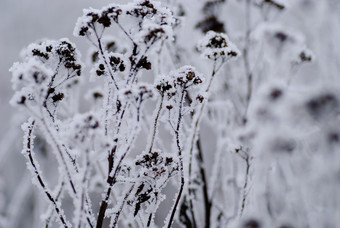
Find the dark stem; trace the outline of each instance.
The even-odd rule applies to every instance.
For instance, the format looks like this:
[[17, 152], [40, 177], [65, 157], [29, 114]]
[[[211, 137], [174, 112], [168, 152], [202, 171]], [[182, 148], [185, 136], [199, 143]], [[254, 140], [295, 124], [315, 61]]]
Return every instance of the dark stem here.
[[[140, 122], [137, 122], [136, 128], [134, 132], [135, 133], [131, 140], [130, 144], [128, 146], [118, 162], [116, 167], [114, 171], [113, 172], [114, 160], [114, 156], [116, 152], [118, 143], [118, 138], [115, 139], [115, 145], [111, 151], [111, 152], [108, 159], [109, 159], [109, 168], [107, 180], [108, 186], [105, 196], [106, 197], [102, 200], [98, 216], [96, 228], [101, 228], [105, 217], [105, 213], [107, 209], [108, 203], [109, 198], [112, 190], [113, 185], [116, 183], [116, 178], [121, 169], [121, 165], [126, 156], [130, 150], [137, 134], [137, 130], [138, 124]], [[120, 121], [117, 128], [117, 135], [119, 132], [119, 130], [121, 126], [122, 121], [124, 117], [125, 110], [128, 105], [129, 104], [126, 104], [124, 109], [120, 118]]]
[[[55, 201], [58, 201], [60, 197], [63, 190], [63, 188], [65, 184], [65, 183], [66, 182], [62, 181], [60, 188], [57, 195], [55, 199]], [[53, 214], [53, 211], [48, 218], [47, 217], [45, 228], [48, 228], [49, 226], [49, 224], [52, 218]]]
[[249, 157], [247, 154], [245, 158], [244, 156], [244, 159], [246, 163], [246, 169], [245, 180], [243, 188], [243, 193], [241, 209], [240, 213], [240, 217], [241, 217], [244, 211], [245, 207], [245, 203], [247, 195], [246, 190], [247, 190], [248, 182], [249, 170], [250, 168]]
[[161, 101], [159, 107], [154, 123], [154, 127], [151, 141], [149, 151], [151, 154], [153, 147], [154, 143], [156, 134], [157, 132], [157, 128], [158, 122], [160, 115], [163, 105], [164, 97], [164, 93], [162, 93], [161, 96]]
[[181, 96], [179, 110], [177, 126], [175, 131], [176, 139], [176, 143], [178, 150], [178, 155], [180, 163], [180, 167], [181, 183], [179, 192], [176, 199], [175, 203], [173, 207], [169, 221], [167, 227], [170, 228], [172, 224], [175, 214], [177, 210], [177, 207], [180, 201], [184, 187], [185, 182], [184, 175], [184, 169], [183, 162], [182, 149], [180, 143], [180, 135], [179, 137], [181, 123], [182, 117], [182, 112], [183, 104], [185, 93], [186, 93], [185, 88], [183, 88]]
[[251, 14], [251, 9], [250, 0], [246, 0], [245, 5], [246, 30], [245, 39], [245, 45], [243, 51], [243, 60], [246, 74], [247, 82], [247, 86], [246, 105], [245, 112], [243, 118], [243, 124], [246, 124], [247, 120], [247, 114], [252, 94], [253, 75], [250, 68], [249, 59], [249, 52], [250, 36], [251, 30], [250, 26]]
[[62, 214], [61, 210], [53, 197], [47, 188], [44, 181], [43, 180], [41, 174], [38, 169], [35, 163], [34, 158], [32, 154], [32, 148], [33, 150], [32, 141], [33, 130], [35, 123], [35, 121], [33, 120], [30, 125], [27, 137], [27, 147], [26, 152], [29, 160], [33, 168], [34, 173], [42, 189], [47, 197], [52, 203], [56, 212], [58, 215], [61, 222], [65, 228], [68, 228], [68, 226], [66, 222], [66, 220]]

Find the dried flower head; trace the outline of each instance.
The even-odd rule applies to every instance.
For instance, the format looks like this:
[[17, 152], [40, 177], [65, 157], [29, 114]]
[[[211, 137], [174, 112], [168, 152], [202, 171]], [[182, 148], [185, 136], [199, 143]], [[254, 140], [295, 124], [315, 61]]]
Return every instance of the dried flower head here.
[[200, 42], [198, 45], [198, 49], [202, 52], [202, 56], [209, 59], [216, 60], [221, 58], [222, 59], [228, 59], [232, 57], [240, 56], [240, 52], [236, 46], [229, 40], [228, 36], [224, 33], [217, 33], [213, 31], [209, 31], [205, 36]]
[[119, 6], [112, 4], [111, 4], [106, 7], [105, 7], [100, 10], [92, 9], [93, 8], [83, 10], [83, 16], [78, 18], [73, 34], [75, 35], [73, 36], [87, 36], [91, 35], [91, 29], [93, 29], [96, 23], [97, 24], [101, 25], [105, 28], [106, 27], [110, 27], [113, 21], [117, 22], [118, 21], [118, 17], [122, 14], [122, 10]]
[[135, 163], [137, 167], [141, 167], [141, 173], [143, 174], [144, 178], [150, 179], [154, 181], [158, 179], [163, 178], [167, 179], [169, 174], [178, 170], [178, 165], [174, 158], [171, 156], [166, 156], [162, 153], [158, 152], [152, 152], [150, 153], [143, 153], [140, 158], [137, 159]]
[[184, 88], [186, 89], [194, 85], [196, 86], [197, 85], [202, 83], [203, 81], [201, 74], [197, 72], [195, 68], [191, 66], [187, 65], [182, 67], [177, 70], [170, 72], [169, 76], [172, 78], [173, 87], [176, 88]]

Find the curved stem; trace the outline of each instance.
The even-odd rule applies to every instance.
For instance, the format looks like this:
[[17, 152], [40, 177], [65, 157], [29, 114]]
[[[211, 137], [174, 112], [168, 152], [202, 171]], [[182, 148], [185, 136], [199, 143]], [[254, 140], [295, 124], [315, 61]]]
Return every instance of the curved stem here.
[[32, 172], [36, 177], [40, 186], [47, 197], [52, 203], [56, 212], [58, 215], [61, 222], [65, 228], [69, 228], [67, 224], [66, 219], [63, 214], [62, 210], [57, 203], [56, 199], [55, 199], [47, 188], [46, 184], [41, 175], [41, 172], [36, 164], [36, 163], [32, 154], [33, 146], [32, 142], [33, 140], [33, 130], [35, 125], [35, 121], [33, 120], [32, 120], [28, 128], [29, 129], [26, 138], [27, 136], [26, 154], [29, 161], [33, 169]]

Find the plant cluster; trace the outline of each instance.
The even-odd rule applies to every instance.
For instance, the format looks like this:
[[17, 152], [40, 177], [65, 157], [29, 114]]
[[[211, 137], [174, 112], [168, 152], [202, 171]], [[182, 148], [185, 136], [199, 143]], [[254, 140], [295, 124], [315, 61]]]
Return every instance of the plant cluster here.
[[[288, 5], [279, 0], [241, 1], [207, 0], [199, 3], [199, 16], [192, 25], [197, 41], [183, 44], [181, 34], [188, 12], [184, 3], [173, 1], [136, 0], [126, 4], [111, 4], [101, 9], [86, 9], [76, 23], [73, 35], [87, 40], [89, 45], [88, 70], [86, 70], [80, 54], [74, 43], [67, 39], [45, 40], [29, 45], [23, 52], [23, 60], [11, 67], [14, 95], [10, 103], [25, 113], [26, 122], [22, 126], [24, 136], [22, 153], [26, 158], [33, 182], [45, 197], [44, 206], [46, 210], [41, 217], [43, 226], [80, 227], [233, 227], [251, 228], [268, 227], [313, 227], [315, 211], [307, 209], [312, 205], [310, 199], [318, 195], [309, 189], [315, 187], [321, 191], [317, 199], [324, 212], [317, 223], [320, 227], [336, 223], [337, 219], [330, 219], [327, 194], [339, 187], [340, 168], [336, 161], [339, 156], [340, 133], [335, 126], [339, 121], [340, 96], [334, 85], [313, 91], [302, 92], [294, 87], [294, 75], [302, 66], [315, 60], [314, 54], [308, 49], [306, 40], [298, 33], [274, 22], [273, 14], [285, 11]], [[241, 35], [230, 32], [220, 10], [229, 5], [242, 11], [245, 21]], [[88, 85], [95, 87], [88, 90], [87, 95], [90, 105], [80, 113], [78, 106], [80, 96]], [[43, 165], [42, 152], [55, 157], [52, 177]], [[317, 186], [318, 182], [331, 185], [328, 189]], [[45, 147], [38, 146], [42, 141]]]

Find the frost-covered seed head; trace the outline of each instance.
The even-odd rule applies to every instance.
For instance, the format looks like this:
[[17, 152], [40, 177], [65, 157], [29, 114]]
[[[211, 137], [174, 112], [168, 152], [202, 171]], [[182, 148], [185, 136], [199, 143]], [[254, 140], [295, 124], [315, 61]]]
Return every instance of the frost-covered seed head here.
[[202, 95], [197, 95], [196, 100], [198, 100], [201, 104], [203, 102], [204, 98]]
[[113, 71], [118, 71], [123, 72], [126, 68], [123, 58], [123, 56], [119, 54], [112, 54], [110, 55], [109, 56], [109, 63], [112, 68]]
[[152, 3], [148, 0], [143, 0], [145, 1], [140, 1], [134, 8], [128, 11], [127, 10], [127, 14], [134, 15], [132, 16], [138, 17], [142, 17], [142, 18], [147, 16], [151, 17], [157, 13], [157, 10]]
[[202, 83], [203, 81], [200, 74], [198, 73], [194, 67], [190, 66], [183, 66], [177, 70], [170, 72], [170, 75], [169, 75], [172, 80], [172, 87], [177, 88], [182, 88], [186, 89], [193, 85], [197, 85]]
[[111, 20], [118, 22], [118, 17], [122, 12], [122, 11], [118, 6], [110, 5], [109, 6], [104, 8], [100, 10], [91, 9], [87, 9], [83, 11], [83, 16], [78, 18], [75, 29], [74, 30], [74, 35], [77, 36], [87, 36], [91, 34], [90, 29], [94, 28], [93, 27], [96, 22], [104, 27], [110, 27], [112, 23]]
[[198, 45], [198, 49], [202, 52], [202, 56], [209, 59], [216, 60], [220, 58], [224, 58], [223, 59], [227, 58], [236, 57], [240, 55], [240, 52], [235, 45], [231, 42], [230, 41], [227, 35], [223, 33], [217, 33], [213, 31], [209, 31], [205, 36], [200, 42]]
[[162, 94], [163, 94], [168, 91], [172, 89], [174, 87], [169, 83], [170, 82], [164, 79], [160, 79], [162, 80], [158, 82], [156, 86], [156, 89]]

